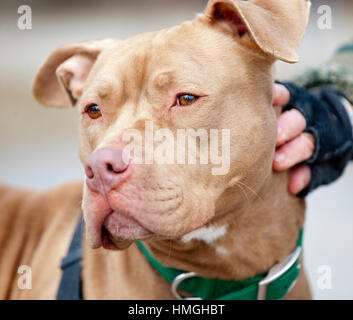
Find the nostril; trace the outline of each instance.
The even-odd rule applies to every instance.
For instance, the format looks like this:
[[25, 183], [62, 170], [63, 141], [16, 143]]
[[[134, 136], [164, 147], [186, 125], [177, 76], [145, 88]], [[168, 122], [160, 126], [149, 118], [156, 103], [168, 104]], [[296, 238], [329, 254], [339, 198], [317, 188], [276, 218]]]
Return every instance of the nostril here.
[[115, 173], [115, 171], [112, 164], [108, 163], [107, 166], [107, 170], [111, 172]]
[[124, 172], [127, 169], [128, 165], [115, 165], [111, 163], [107, 163], [106, 166], [108, 172], [114, 174], [120, 174]]
[[92, 168], [90, 166], [86, 166], [85, 169], [86, 176], [90, 179], [93, 179], [94, 178], [94, 174]]

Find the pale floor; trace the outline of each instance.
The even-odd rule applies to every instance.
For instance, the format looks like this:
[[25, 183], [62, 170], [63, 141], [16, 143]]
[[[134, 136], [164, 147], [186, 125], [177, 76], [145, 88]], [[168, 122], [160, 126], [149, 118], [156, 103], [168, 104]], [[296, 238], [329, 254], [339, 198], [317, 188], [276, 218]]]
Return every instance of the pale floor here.
[[[20, 31], [16, 29], [17, 7], [21, 2], [13, 1], [0, 9], [0, 38], [7, 46], [2, 46], [0, 56], [0, 67], [2, 78], [0, 85], [1, 106], [0, 127], [0, 181], [22, 186], [44, 188], [83, 177], [83, 171], [77, 156], [77, 119], [76, 110], [61, 110], [44, 109], [36, 104], [30, 94], [31, 81], [37, 68], [48, 54], [60, 44], [81, 40], [96, 39], [114, 36], [126, 37], [140, 32], [154, 30], [189, 19], [202, 10], [204, 1], [149, 1], [114, 2], [104, 6], [102, 1], [98, 7], [92, 0], [91, 6], [63, 8], [53, 8], [36, 5], [31, 5], [32, 1], [27, 1], [33, 8], [33, 31]], [[341, 180], [329, 187], [323, 188], [309, 197], [304, 246], [305, 250], [305, 264], [316, 299], [353, 299], [353, 167], [350, 166]], [[301, 51], [302, 63], [290, 67], [282, 63], [278, 65], [278, 78], [289, 78], [299, 71], [324, 62], [338, 46], [353, 37], [353, 2], [340, 0], [333, 2], [333, 30], [321, 31], [316, 26], [317, 3], [314, 3], [313, 18]], [[319, 288], [320, 266], [329, 266], [332, 272], [332, 288], [324, 290]]]

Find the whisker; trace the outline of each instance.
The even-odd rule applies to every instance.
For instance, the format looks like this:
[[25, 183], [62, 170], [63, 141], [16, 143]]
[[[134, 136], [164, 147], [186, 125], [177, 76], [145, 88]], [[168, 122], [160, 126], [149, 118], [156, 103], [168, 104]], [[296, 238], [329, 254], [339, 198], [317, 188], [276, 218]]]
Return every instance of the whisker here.
[[248, 189], [250, 191], [259, 199], [262, 201], [264, 201], [263, 197], [262, 199], [261, 197], [257, 192], [247, 185], [246, 184], [239, 181], [236, 182], [242, 185]]
[[250, 203], [250, 201], [247, 194], [240, 184], [239, 185], [237, 181], [235, 185], [235, 186], [239, 187], [239, 188], [241, 191], [244, 196], [245, 194], [245, 197], [248, 203]]

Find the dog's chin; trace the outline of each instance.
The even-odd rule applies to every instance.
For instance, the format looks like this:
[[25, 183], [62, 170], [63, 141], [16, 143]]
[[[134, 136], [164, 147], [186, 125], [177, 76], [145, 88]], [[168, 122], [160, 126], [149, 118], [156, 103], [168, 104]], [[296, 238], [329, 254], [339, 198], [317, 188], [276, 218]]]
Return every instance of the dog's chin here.
[[119, 239], [115, 239], [103, 226], [102, 235], [102, 244], [101, 244], [104, 249], [111, 250], [124, 250], [130, 247], [130, 245], [134, 242], [131, 240]]
[[145, 240], [151, 237], [152, 233], [135, 220], [129, 217], [124, 214], [117, 211], [112, 211], [105, 219], [103, 223], [102, 230], [102, 245], [105, 249], [116, 250], [123, 250], [129, 247], [134, 241], [139, 240]]

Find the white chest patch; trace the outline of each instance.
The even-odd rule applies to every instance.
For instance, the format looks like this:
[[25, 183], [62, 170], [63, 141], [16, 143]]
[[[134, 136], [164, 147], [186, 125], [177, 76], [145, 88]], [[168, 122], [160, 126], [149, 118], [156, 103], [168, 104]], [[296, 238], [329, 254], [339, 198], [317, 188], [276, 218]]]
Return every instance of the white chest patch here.
[[203, 227], [199, 229], [193, 231], [183, 236], [182, 239], [183, 242], [186, 243], [190, 242], [192, 240], [198, 240], [206, 242], [207, 244], [211, 244], [212, 243], [218, 239], [226, 235], [228, 225], [223, 225], [225, 226], [215, 227], [212, 226], [208, 227]]

